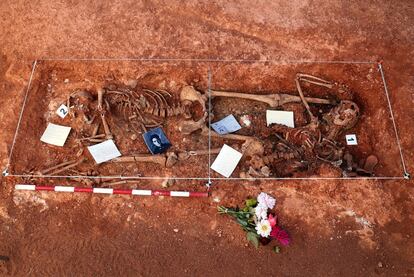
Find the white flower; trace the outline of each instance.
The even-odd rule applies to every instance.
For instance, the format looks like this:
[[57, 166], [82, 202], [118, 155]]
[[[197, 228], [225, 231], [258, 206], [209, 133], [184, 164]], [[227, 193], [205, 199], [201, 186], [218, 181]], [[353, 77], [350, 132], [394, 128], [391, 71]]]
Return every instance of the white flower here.
[[258, 204], [255, 208], [255, 214], [257, 218], [258, 222], [259, 221], [262, 219], [267, 219], [267, 212], [268, 208], [265, 206]]
[[258, 206], [263, 206], [272, 210], [276, 203], [276, 199], [267, 194], [263, 192], [259, 194], [257, 198], [258, 204]]
[[271, 226], [269, 221], [265, 219], [264, 219], [257, 223], [257, 224], [255, 228], [257, 232], [257, 234], [261, 236], [266, 238], [269, 237], [269, 236], [271, 232]]

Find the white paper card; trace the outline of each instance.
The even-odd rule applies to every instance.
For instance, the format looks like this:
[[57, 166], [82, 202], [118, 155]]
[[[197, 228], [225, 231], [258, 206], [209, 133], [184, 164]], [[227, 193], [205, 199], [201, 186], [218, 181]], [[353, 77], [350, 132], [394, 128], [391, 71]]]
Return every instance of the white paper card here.
[[92, 146], [89, 146], [88, 149], [97, 164], [108, 161], [114, 158], [121, 156], [121, 154], [113, 141], [114, 140], [107, 140], [103, 142]]
[[240, 125], [233, 115], [230, 115], [224, 118], [219, 121], [212, 124], [211, 125], [215, 132], [216, 132], [221, 135], [222, 135], [230, 133], [235, 132], [241, 129], [241, 127]]
[[288, 127], [294, 128], [294, 113], [291, 111], [281, 111], [271, 110], [267, 110], [266, 112], [266, 116], [267, 126], [274, 123], [284, 125]]
[[68, 107], [66, 105], [62, 104], [57, 110], [56, 112], [61, 118], [65, 118], [69, 111], [68, 112]]
[[218, 155], [215, 160], [211, 166], [211, 170], [212, 169], [227, 178], [230, 177], [230, 176], [235, 169], [239, 162], [243, 154], [239, 152], [229, 146], [225, 144], [224, 144]]
[[355, 134], [348, 134], [350, 135], [346, 135], [346, 141], [347, 145], [357, 145], [357, 138]]
[[40, 140], [46, 143], [58, 146], [63, 146], [70, 132], [71, 128], [71, 127], [64, 126], [58, 125], [52, 123], [48, 123], [48, 125], [42, 136]]

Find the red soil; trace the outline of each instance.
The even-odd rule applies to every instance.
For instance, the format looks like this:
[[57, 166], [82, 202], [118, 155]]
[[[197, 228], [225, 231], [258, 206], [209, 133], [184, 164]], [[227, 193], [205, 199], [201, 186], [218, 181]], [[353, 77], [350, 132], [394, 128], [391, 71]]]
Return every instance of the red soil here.
[[[253, 275], [300, 276], [311, 274], [322, 276], [409, 276], [414, 274], [413, 205], [413, 181], [350, 181], [216, 182], [212, 190], [213, 197], [205, 200], [193, 199], [140, 198], [70, 194], [14, 192], [13, 187], [17, 179], [1, 178], [0, 211], [0, 254], [11, 258], [6, 262], [0, 262], [1, 275], [23, 276], [78, 275], [98, 276], [129, 275]], [[383, 60], [385, 71], [408, 171], [413, 172], [414, 163], [413, 142], [414, 97], [412, 92], [414, 19], [414, 7], [411, 1], [372, 3], [329, 1], [296, 1], [253, 4], [249, 1], [210, 3], [171, 1], [167, 3], [144, 1], [113, 1], [103, 4], [44, 1], [25, 3], [21, 1], [2, 1], [0, 5], [0, 90], [0, 164], [3, 169], [7, 162], [32, 61], [39, 58], [140, 57], [301, 60]], [[277, 255], [265, 246], [257, 251], [246, 244], [244, 234], [234, 222], [216, 214], [216, 205], [240, 205], [245, 197], [255, 195], [260, 191], [266, 191], [278, 199], [277, 210], [282, 225], [291, 233], [294, 242]], [[389, 131], [388, 110], [379, 96], [366, 94], [362, 102], [378, 104], [371, 112], [373, 136], [370, 150], [375, 151], [392, 174], [400, 165], [392, 143], [385, 146], [376, 146], [381, 136]], [[363, 85], [359, 80], [337, 75], [338, 71], [320, 66], [318, 71], [351, 86], [375, 85], [377, 79]], [[217, 77], [227, 72], [244, 72], [247, 66], [221, 65], [213, 71]], [[182, 182], [170, 188], [201, 187], [202, 183], [192, 184]], [[220, 80], [213, 80], [216, 86], [229, 86]], [[160, 188], [159, 182], [151, 182], [148, 186]], [[253, 86], [262, 76], [247, 82]], [[19, 158], [26, 159], [26, 153], [19, 152]]]

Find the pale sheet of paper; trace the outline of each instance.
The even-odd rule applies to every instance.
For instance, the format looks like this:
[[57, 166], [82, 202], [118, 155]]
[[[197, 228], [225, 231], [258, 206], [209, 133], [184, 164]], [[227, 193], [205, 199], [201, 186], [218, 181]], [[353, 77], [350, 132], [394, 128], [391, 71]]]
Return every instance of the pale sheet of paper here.
[[357, 145], [357, 138], [355, 134], [348, 134], [350, 135], [346, 135], [346, 141], [347, 145]]
[[225, 144], [224, 144], [218, 155], [212, 165], [211, 164], [211, 169], [226, 177], [227, 179], [232, 174], [239, 162], [242, 157], [242, 153], [239, 152], [229, 146]]
[[121, 156], [121, 154], [113, 141], [114, 140], [107, 140], [103, 142], [92, 146], [89, 146], [88, 149], [97, 164], [99, 164], [110, 160], [117, 157]]
[[41, 138], [39, 139], [43, 142], [54, 145], [59, 146], [63, 146], [70, 132], [71, 128], [71, 127], [64, 126], [58, 125], [52, 123], [48, 123], [48, 125]]
[[216, 132], [221, 135], [222, 135], [235, 132], [241, 129], [241, 127], [240, 125], [233, 115], [230, 115], [224, 118], [219, 121], [212, 124], [211, 125], [215, 132]]
[[294, 128], [294, 113], [291, 111], [283, 111], [267, 110], [266, 112], [266, 116], [267, 126], [274, 123], [284, 125], [288, 127]]

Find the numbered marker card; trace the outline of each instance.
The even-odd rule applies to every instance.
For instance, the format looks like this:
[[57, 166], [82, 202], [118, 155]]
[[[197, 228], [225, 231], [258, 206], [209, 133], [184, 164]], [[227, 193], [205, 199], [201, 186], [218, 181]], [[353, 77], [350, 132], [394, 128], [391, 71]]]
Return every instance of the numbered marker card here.
[[57, 109], [56, 113], [63, 119], [64, 118], [65, 118], [69, 111], [67, 106], [63, 104]]
[[357, 138], [355, 134], [348, 134], [350, 135], [346, 135], [346, 141], [347, 145], [357, 145]]

